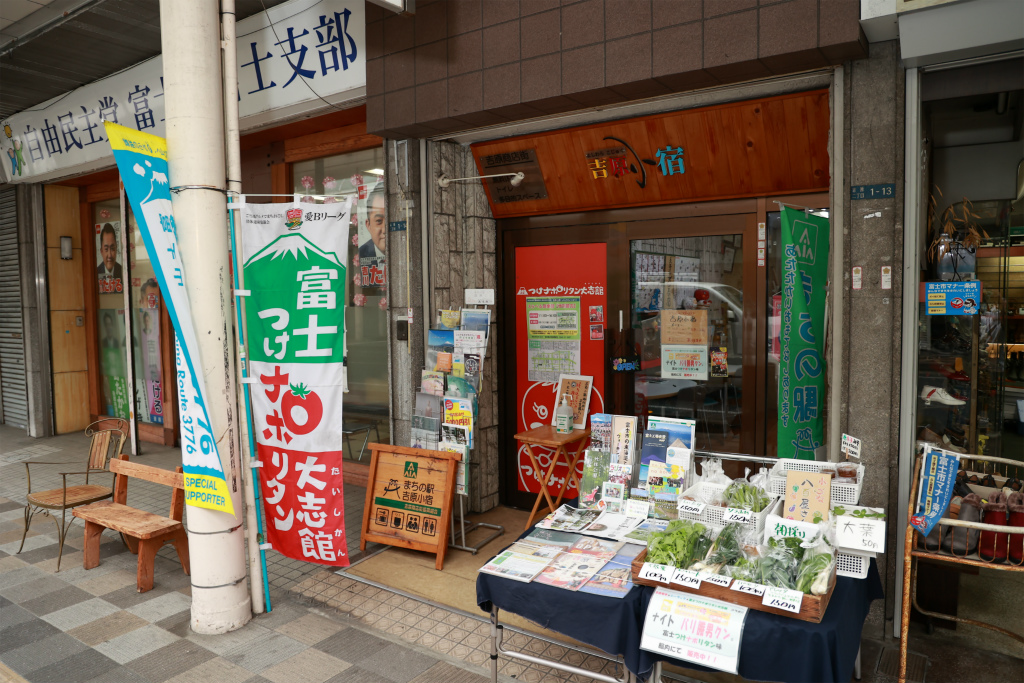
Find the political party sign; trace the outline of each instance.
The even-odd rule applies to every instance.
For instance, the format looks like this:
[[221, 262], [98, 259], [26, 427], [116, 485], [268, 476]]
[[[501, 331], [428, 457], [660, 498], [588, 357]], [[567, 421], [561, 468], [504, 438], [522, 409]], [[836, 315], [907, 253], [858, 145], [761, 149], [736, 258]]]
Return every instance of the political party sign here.
[[169, 185], [166, 141], [162, 138], [108, 122], [105, 127], [127, 196], [135, 216], [176, 333], [176, 358], [182, 455], [186, 504], [234, 514], [231, 497], [209, 417], [207, 395], [186, 282], [185, 266], [180, 257]]
[[267, 538], [274, 548], [289, 557], [334, 566], [348, 566], [344, 519], [342, 463], [342, 401], [344, 385], [344, 350], [347, 237], [353, 201], [332, 204], [244, 204], [241, 210], [242, 255], [244, 286], [249, 292], [244, 301], [250, 375], [257, 381], [252, 393], [253, 418], [267, 517]]
[[777, 453], [779, 457], [815, 460], [815, 450], [823, 445], [823, 428], [825, 389], [824, 325], [829, 256], [829, 219], [782, 206], [781, 218], [783, 291], [782, 295], [780, 364], [778, 388], [778, 422]]

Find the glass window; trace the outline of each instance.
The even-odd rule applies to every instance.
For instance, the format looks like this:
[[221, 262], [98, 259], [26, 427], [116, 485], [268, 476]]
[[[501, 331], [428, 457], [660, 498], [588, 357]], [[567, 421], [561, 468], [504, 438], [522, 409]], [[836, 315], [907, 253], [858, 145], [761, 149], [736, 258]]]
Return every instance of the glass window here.
[[96, 243], [98, 302], [98, 345], [100, 353], [100, 380], [102, 395], [101, 409], [105, 415], [128, 419], [130, 414], [130, 391], [127, 378], [125, 310], [124, 295], [125, 277], [123, 260], [120, 206], [119, 200], [113, 199], [95, 203], [93, 207], [94, 230]]
[[[293, 164], [293, 190], [302, 202], [333, 203], [341, 199], [330, 195], [356, 194], [358, 198], [349, 227], [349, 277], [346, 289], [346, 349], [347, 385], [344, 401], [344, 419], [347, 426], [357, 428], [364, 424], [376, 425], [375, 439], [388, 443], [389, 392], [387, 350], [388, 339], [386, 246], [387, 232], [383, 178], [384, 153], [381, 148], [368, 150], [301, 162]], [[359, 457], [362, 440], [358, 440], [345, 451], [347, 457]]]
[[631, 322], [640, 345], [641, 369], [634, 377], [637, 414], [697, 420], [696, 448], [739, 453], [742, 405], [743, 345], [743, 265], [741, 234], [678, 238], [635, 240], [631, 242]]
[[159, 286], [145, 244], [130, 206], [126, 204], [128, 219], [129, 273], [130, 278], [132, 310], [133, 344], [136, 414], [141, 422], [163, 425], [163, 400], [161, 352], [165, 340], [161, 339], [161, 307]]

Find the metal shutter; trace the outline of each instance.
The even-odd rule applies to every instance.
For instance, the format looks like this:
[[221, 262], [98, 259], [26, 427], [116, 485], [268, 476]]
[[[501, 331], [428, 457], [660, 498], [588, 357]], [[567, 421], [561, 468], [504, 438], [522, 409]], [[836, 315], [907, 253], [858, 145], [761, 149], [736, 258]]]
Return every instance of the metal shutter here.
[[6, 424], [26, 429], [28, 419], [25, 358], [24, 348], [16, 204], [16, 190], [12, 187], [0, 189], [0, 403], [2, 407], [0, 418]]

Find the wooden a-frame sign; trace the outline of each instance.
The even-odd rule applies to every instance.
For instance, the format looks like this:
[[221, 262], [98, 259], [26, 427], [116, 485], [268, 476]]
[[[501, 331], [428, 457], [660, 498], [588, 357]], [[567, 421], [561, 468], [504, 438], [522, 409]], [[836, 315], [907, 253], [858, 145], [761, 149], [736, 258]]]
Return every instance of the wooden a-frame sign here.
[[360, 544], [360, 550], [365, 550], [368, 541], [428, 552], [436, 554], [436, 569], [442, 570], [448, 542], [449, 529], [459, 455], [454, 453], [373, 443], [368, 445], [372, 452]]

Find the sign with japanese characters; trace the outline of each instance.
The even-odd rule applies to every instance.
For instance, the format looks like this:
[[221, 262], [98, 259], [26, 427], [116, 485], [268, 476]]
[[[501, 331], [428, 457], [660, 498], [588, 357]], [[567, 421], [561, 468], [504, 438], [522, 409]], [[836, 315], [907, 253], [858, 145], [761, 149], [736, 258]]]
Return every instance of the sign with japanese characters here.
[[186, 286], [186, 272], [178, 251], [176, 227], [171, 205], [166, 143], [164, 139], [111, 123], [105, 123], [104, 132], [109, 140], [130, 203], [176, 333], [176, 359], [182, 455], [186, 504], [234, 514], [232, 500], [210, 421], [203, 369]]
[[829, 256], [829, 219], [786, 207], [781, 211], [782, 285], [778, 392], [777, 449], [779, 457], [815, 460], [815, 451], [824, 445], [825, 360], [824, 353], [825, 314]]
[[783, 514], [784, 519], [816, 523], [829, 519], [829, 511], [832, 477], [828, 474], [807, 472], [796, 470], [789, 470], [786, 477], [786, 491]]
[[671, 344], [663, 344], [661, 348], [661, 377], [675, 379], [708, 380], [708, 347], [703, 345]]
[[661, 315], [661, 344], [683, 344], [706, 345], [708, 334], [708, 310], [662, 310]]
[[[365, 9], [362, 0], [292, 0], [236, 23], [240, 126], [244, 130], [324, 107], [324, 101], [333, 104], [365, 95]], [[105, 143], [104, 121], [160, 136], [165, 135], [162, 56], [158, 56], [107, 77], [81, 87], [3, 120], [4, 134], [0, 136], [0, 182], [36, 182], [101, 168], [110, 164], [110, 147]]]
[[463, 456], [453, 452], [410, 448], [372, 443], [372, 453], [360, 545], [364, 550], [368, 541], [420, 550], [436, 554], [436, 569], [442, 569], [448, 540], [449, 523], [456, 486], [457, 467]]
[[267, 518], [267, 538], [276, 550], [291, 558], [337, 566], [348, 566], [344, 521], [342, 465], [342, 414], [347, 236], [352, 202], [330, 204], [245, 204], [241, 211], [242, 254], [244, 286], [250, 293], [244, 301], [251, 377], [258, 381], [252, 392], [253, 419]]
[[742, 637], [748, 608], [698, 595], [683, 593], [659, 587], [652, 596], [645, 617], [640, 647], [645, 650], [669, 657], [736, 674]]
[[955, 453], [931, 447], [927, 447], [919, 480], [916, 484], [918, 497], [915, 503], [915, 512], [910, 518], [910, 524], [924, 536], [928, 535], [946, 510], [952, 497], [956, 474], [959, 467], [959, 456]]
[[927, 315], [949, 315], [964, 316], [977, 314], [982, 300], [982, 282], [978, 280], [943, 282], [925, 282], [926, 309]]
[[856, 506], [835, 506], [832, 511], [836, 516], [836, 545], [841, 548], [869, 552], [884, 552], [886, 531], [886, 522], [884, 509]]
[[[544, 199], [548, 196], [535, 149], [523, 149], [485, 156], [480, 159], [483, 175], [502, 175], [502, 177], [492, 177], [487, 179], [487, 185], [495, 201], [502, 203], [517, 202]], [[522, 181], [514, 186], [512, 174], [524, 173]]]

